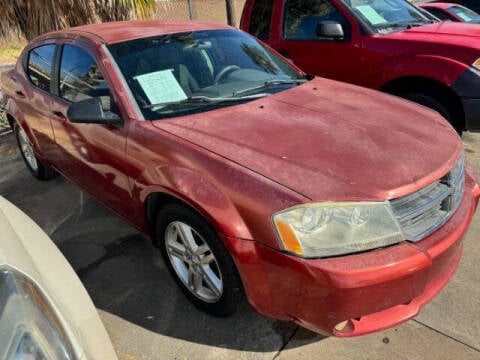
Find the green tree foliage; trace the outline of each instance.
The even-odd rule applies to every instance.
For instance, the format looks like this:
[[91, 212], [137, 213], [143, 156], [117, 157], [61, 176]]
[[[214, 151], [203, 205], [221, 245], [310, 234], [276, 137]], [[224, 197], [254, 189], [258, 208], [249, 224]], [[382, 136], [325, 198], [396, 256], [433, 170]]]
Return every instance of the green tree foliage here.
[[0, 21], [0, 36], [4, 37], [15, 32], [28, 40], [43, 33], [68, 27], [91, 23], [107, 21], [124, 20], [135, 18], [147, 18], [151, 16], [155, 10], [155, 0], [0, 0], [0, 12], [2, 15], [2, 21]]

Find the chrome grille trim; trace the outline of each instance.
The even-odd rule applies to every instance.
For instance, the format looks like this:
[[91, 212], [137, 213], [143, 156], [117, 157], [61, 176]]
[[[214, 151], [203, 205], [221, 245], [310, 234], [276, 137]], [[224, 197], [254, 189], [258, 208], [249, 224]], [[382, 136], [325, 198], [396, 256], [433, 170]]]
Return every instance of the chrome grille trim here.
[[445, 223], [455, 212], [460, 204], [463, 195], [464, 187], [465, 167], [466, 163], [464, 153], [451, 170], [439, 180], [411, 194], [395, 199], [389, 200], [390, 205], [395, 216], [405, 236], [406, 240], [416, 242], [431, 234]]

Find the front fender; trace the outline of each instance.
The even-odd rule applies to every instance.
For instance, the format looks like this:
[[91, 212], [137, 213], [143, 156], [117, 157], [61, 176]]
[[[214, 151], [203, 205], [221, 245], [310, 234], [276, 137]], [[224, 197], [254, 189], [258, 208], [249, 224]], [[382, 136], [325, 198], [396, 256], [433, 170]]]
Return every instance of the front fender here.
[[449, 87], [452, 86], [456, 79], [470, 67], [463, 63], [450, 58], [434, 55], [416, 55], [401, 58], [397, 58], [385, 64], [377, 71], [373, 81], [374, 88], [379, 89], [391, 81], [397, 79], [405, 77], [423, 77], [435, 80]]
[[[155, 185], [143, 186], [138, 183], [134, 185], [138, 192], [140, 202], [145, 204], [149, 196], [157, 193], [169, 195], [187, 204], [201, 214], [215, 229], [220, 234], [227, 236], [244, 239], [252, 239], [252, 235], [235, 206], [227, 196], [214, 184], [201, 174], [185, 168], [173, 166], [156, 167], [153, 174], [150, 170], [148, 175], [144, 173], [140, 178], [150, 178], [153, 184], [165, 184], [163, 185]], [[152, 179], [152, 175], [154, 175], [156, 179]]]

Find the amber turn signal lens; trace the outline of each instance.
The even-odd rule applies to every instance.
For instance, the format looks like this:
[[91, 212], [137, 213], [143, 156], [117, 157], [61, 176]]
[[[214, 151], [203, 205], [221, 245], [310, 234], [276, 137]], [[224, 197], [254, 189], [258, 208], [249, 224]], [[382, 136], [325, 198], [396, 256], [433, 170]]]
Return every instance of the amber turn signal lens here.
[[294, 232], [290, 226], [290, 225], [283, 221], [277, 219], [276, 223], [277, 229], [284, 246], [286, 250], [298, 254], [302, 254], [303, 250], [301, 245], [297, 239]]
[[476, 60], [472, 65], [474, 67], [478, 69], [480, 69], [480, 58]]

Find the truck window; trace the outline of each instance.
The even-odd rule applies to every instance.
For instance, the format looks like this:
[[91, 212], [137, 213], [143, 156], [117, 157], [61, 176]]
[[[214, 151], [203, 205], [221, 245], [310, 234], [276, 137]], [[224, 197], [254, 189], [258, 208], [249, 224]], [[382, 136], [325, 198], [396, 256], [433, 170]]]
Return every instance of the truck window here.
[[270, 31], [271, 20], [273, 7], [273, 0], [256, 0], [253, 5], [250, 20], [249, 33], [258, 38], [265, 41], [268, 40]]
[[433, 8], [427, 8], [428, 12], [429, 12], [435, 16], [439, 19], [443, 21], [454, 21], [454, 18], [452, 17], [447, 13], [441, 10]]
[[348, 21], [338, 9], [332, 5], [329, 0], [286, 0], [284, 16], [284, 38], [292, 40], [313, 40], [318, 39], [316, 32], [317, 24], [322, 21], [335, 21], [343, 25], [345, 33], [350, 32], [350, 25]]

